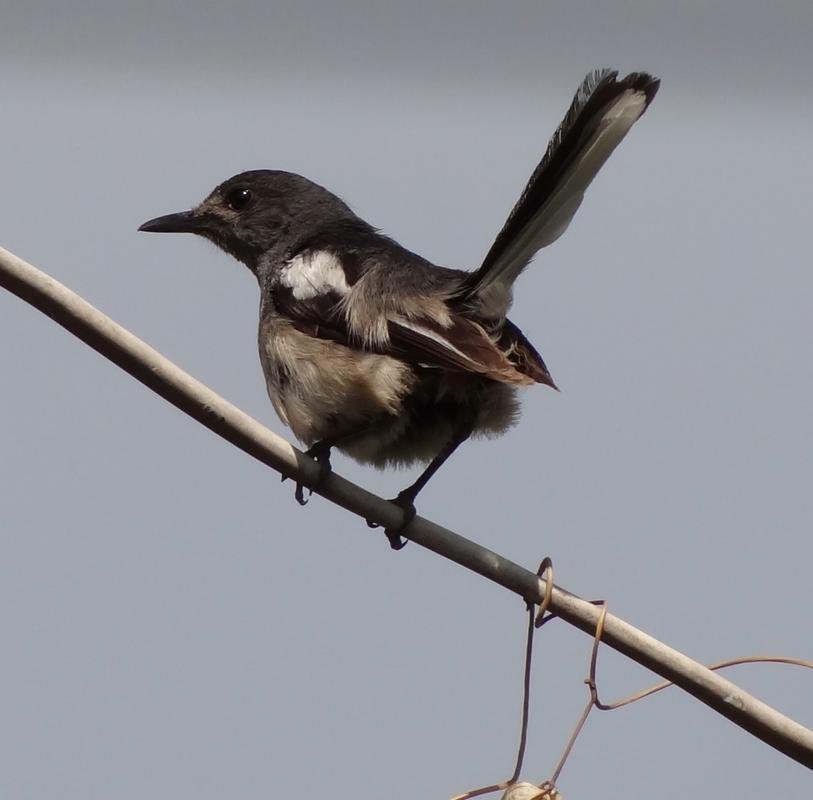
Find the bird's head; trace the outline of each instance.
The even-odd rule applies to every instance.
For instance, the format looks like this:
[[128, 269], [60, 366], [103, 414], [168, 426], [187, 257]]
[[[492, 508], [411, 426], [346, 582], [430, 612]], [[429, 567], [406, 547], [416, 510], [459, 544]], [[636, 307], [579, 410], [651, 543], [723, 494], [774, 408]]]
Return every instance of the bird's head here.
[[254, 270], [262, 254], [272, 251], [281, 252], [327, 223], [356, 216], [343, 201], [324, 188], [299, 175], [283, 171], [253, 170], [231, 177], [215, 188], [204, 201], [191, 210], [158, 217], [142, 224], [138, 230], [148, 232], [181, 232], [198, 234], [208, 239]]

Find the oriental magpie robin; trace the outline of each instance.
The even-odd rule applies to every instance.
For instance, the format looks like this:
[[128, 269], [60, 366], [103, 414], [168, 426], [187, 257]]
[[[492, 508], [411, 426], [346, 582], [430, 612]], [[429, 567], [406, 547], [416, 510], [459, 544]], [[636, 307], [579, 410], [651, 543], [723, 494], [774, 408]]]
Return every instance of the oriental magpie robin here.
[[[282, 171], [259, 170], [240, 173], [221, 184], [193, 210], [152, 219], [139, 228], [149, 232], [192, 232], [208, 239], [249, 267], [258, 280], [260, 292], [259, 352], [270, 398], [278, 415], [309, 448], [307, 452], [328, 472], [334, 446], [359, 461], [379, 467], [429, 462], [421, 476], [394, 500], [405, 510], [402, 527], [387, 532], [393, 547], [404, 546], [400, 535], [415, 515], [414, 499], [438, 468], [469, 435], [499, 436], [518, 419], [517, 386], [541, 383], [556, 387], [542, 358], [518, 327], [507, 319], [513, 283], [538, 250], [554, 242], [567, 228], [593, 178], [654, 97], [660, 82], [646, 73], [633, 73], [619, 80], [615, 71], [597, 70], [586, 76], [521, 196], [480, 267], [472, 273], [440, 267], [407, 250], [355, 215], [340, 198], [302, 176]], [[296, 499], [305, 503], [300, 485]]]

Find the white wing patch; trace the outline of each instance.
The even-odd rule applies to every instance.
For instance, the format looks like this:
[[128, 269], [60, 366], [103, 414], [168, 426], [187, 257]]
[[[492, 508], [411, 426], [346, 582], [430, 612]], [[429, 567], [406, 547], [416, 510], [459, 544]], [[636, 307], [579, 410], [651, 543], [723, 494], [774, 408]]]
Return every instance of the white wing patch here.
[[350, 290], [341, 262], [334, 254], [324, 251], [315, 251], [301, 254], [290, 260], [283, 268], [280, 275], [281, 284], [290, 288], [295, 299], [306, 300], [332, 292], [344, 297]]

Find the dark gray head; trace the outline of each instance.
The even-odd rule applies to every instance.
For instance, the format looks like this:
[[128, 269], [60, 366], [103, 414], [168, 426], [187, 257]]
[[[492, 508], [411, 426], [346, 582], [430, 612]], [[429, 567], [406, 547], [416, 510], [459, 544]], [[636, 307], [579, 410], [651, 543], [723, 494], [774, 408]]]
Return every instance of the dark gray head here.
[[262, 253], [273, 250], [281, 255], [299, 241], [310, 236], [328, 223], [357, 218], [343, 201], [324, 188], [299, 175], [283, 171], [255, 170], [245, 172], [228, 179], [213, 190], [205, 200], [192, 210], [159, 217], [144, 223], [138, 230], [149, 232], [187, 232], [202, 235], [254, 270]]

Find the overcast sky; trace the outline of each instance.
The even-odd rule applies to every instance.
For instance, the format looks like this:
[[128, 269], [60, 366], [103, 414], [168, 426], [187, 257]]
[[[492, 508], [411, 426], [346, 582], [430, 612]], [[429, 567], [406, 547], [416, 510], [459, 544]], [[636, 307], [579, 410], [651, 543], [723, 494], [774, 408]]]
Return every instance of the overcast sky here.
[[[286, 436], [266, 397], [256, 350], [257, 288], [248, 271], [199, 239], [136, 233], [148, 217], [189, 208], [225, 177], [247, 168], [296, 170], [338, 192], [363, 217], [438, 264], [476, 268], [586, 72], [601, 65], [657, 73], [662, 91], [596, 180], [570, 229], [521, 279], [512, 316], [541, 351], [562, 391], [526, 390], [522, 423], [501, 440], [467, 443], [420, 496], [419, 511], [530, 568], [551, 554], [560, 584], [584, 596], [608, 598], [611, 611], [701, 661], [765, 652], [813, 658], [809, 564], [813, 563], [813, 414], [811, 219], [813, 175], [813, 6], [809, 3], [704, 2], [348, 3], [4, 2], [0, 34], [2, 93], [0, 243], [58, 278], [254, 416]], [[0, 797], [30, 800], [286, 797], [443, 798], [510, 774], [516, 743], [524, 613], [517, 597], [413, 545], [393, 554], [380, 534], [319, 498], [300, 510], [288, 483], [200, 427], [14, 297], [0, 293], [0, 635]], [[565, 797], [809, 797], [810, 773], [675, 689], [624, 710], [591, 718], [559, 783]], [[550, 772], [583, 703], [590, 638], [556, 623], [540, 633], [525, 778], [540, 781]], [[792, 667], [758, 666], [733, 669], [728, 677], [806, 725], [813, 726], [813, 674]], [[644, 687], [654, 676], [604, 649], [598, 678], [605, 699]], [[378, 473], [337, 457], [337, 471], [388, 497], [411, 481], [414, 473]]]

